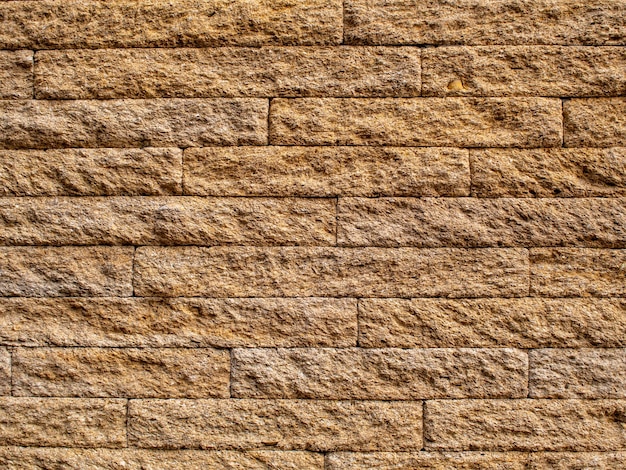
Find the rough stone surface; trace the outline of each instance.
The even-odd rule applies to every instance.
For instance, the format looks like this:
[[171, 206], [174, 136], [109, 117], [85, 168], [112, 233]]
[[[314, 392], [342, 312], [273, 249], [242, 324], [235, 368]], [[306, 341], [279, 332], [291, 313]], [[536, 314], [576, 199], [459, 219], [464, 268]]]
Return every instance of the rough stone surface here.
[[548, 468], [552, 470], [569, 470], [576, 469], [595, 470], [614, 469], [626, 467], [626, 452], [564, 452], [556, 453], [547, 452], [545, 453], [534, 453], [530, 455], [530, 470], [543, 470]]
[[16, 51], [0, 51], [0, 99], [29, 99], [33, 97], [34, 84], [33, 82], [34, 66], [33, 52], [26, 50], [20, 50]]
[[6, 348], [0, 348], [0, 395], [11, 395], [11, 356]]
[[626, 98], [616, 98], [596, 99], [590, 98], [588, 99], [575, 99], [566, 101], [563, 106], [564, 126], [564, 142], [566, 147], [626, 147]]

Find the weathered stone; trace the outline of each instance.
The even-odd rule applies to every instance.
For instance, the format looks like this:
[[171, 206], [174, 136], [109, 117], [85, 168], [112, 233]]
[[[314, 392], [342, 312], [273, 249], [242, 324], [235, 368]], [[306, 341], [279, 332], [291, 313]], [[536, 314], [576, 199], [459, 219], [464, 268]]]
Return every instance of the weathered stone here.
[[76, 147], [125, 147], [176, 146], [180, 147], [222, 145], [265, 145], [267, 141], [267, 125], [268, 99], [203, 99], [72, 101], [46, 101], [40, 100], [0, 101], [0, 148], [34, 149]]
[[231, 391], [234, 398], [296, 398], [408, 400], [435, 398], [514, 398], [527, 396], [527, 382], [528, 358], [525, 352], [513, 349], [298, 349], [234, 349], [233, 355]]
[[309, 147], [210, 147], [186, 149], [184, 159], [185, 167], [184, 188], [185, 194], [224, 196], [376, 196], [381, 195], [396, 196], [469, 196], [470, 179], [467, 150], [451, 148]]
[[270, 143], [281, 145], [376, 145], [421, 146], [498, 147], [551, 147], [560, 146], [562, 142], [562, 121], [560, 100], [548, 98], [475, 98], [357, 99], [336, 99], [303, 98], [299, 99], [273, 99], [270, 114]]
[[29, 99], [33, 97], [33, 67], [34, 63], [32, 51], [24, 50], [16, 51], [0, 51], [0, 99]]
[[347, 297], [431, 296], [458, 297], [487, 296], [512, 297], [526, 295], [528, 291], [528, 252], [524, 249], [484, 249], [480, 250], [444, 249], [325, 248], [321, 247], [210, 247], [139, 247], [136, 252], [134, 276], [135, 294], [139, 296], [165, 296], [252, 297], [294, 296]]
[[131, 446], [156, 448], [259, 449], [330, 451], [337, 450], [372, 451], [379, 450], [416, 450], [422, 447], [422, 402], [299, 400], [234, 400], [134, 400], [130, 402], [129, 437]]
[[0, 348], [0, 395], [11, 395], [11, 356], [6, 348]]
[[529, 470], [543, 470], [547, 469], [556, 470], [600, 470], [626, 468], [626, 452], [563, 452], [559, 453], [549, 452], [544, 453], [534, 453], [530, 454], [530, 463]]
[[588, 99], [575, 99], [566, 101], [563, 105], [564, 127], [564, 142], [566, 147], [626, 147], [626, 98], [614, 98], [596, 99], [590, 98]]
[[132, 281], [133, 247], [0, 247], [0, 296], [47, 297], [61, 297], [72, 296], [79, 297], [92, 296], [96, 297], [111, 296], [127, 297], [132, 295]]

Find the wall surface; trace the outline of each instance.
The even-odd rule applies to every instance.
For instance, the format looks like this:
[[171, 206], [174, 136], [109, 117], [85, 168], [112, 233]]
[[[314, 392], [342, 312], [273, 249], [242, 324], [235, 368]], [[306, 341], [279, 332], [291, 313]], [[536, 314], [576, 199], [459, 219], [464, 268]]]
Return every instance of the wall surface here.
[[626, 469], [626, 0], [0, 0], [0, 468], [12, 470], [261, 470], [464, 470]]

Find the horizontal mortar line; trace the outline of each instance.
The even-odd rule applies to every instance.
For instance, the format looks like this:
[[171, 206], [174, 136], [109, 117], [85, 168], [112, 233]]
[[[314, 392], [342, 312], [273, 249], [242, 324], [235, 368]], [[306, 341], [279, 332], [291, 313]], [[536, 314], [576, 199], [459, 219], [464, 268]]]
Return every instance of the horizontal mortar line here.
[[[202, 297], [201, 296], [191, 297], [180, 296], [176, 297], [155, 297], [146, 296], [135, 298], [140, 299], [152, 299], [157, 300], [168, 299], [172, 301], [190, 299], [196, 300], [201, 299], [213, 300], [218, 299], [222, 300], [235, 299], [243, 299], [276, 300], [287, 299], [291, 300], [304, 299], [313, 299], [330, 300], [334, 299], [341, 300], [387, 300], [385, 299], [393, 300], [397, 299], [404, 300], [419, 300], [424, 299], [429, 300], [438, 299], [448, 301], [457, 301], [478, 299], [475, 297], [456, 297], [452, 298], [440, 296], [441, 297], [371, 297], [363, 296], [341, 297], [299, 296], [281, 297], [282, 296], [268, 297]], [[117, 296], [99, 297], [78, 297], [74, 296], [46, 297], [22, 297], [18, 296], [4, 297], [0, 296], [0, 300], [9, 298], [18, 299], [31, 299], [35, 298], [40, 299], [65, 300], [88, 300], [127, 299], [134, 297], [121, 297]], [[477, 298], [479, 299], [505, 300], [516, 299], [522, 300], [525, 299], [537, 299], [538, 297], [529, 296], [527, 297], [502, 297], [492, 296], [492, 297]], [[581, 296], [577, 297], [540, 297], [553, 300], [570, 300], [574, 299], [585, 300], [590, 300], [598, 297]], [[601, 297], [602, 299], [623, 301], [625, 297]]]

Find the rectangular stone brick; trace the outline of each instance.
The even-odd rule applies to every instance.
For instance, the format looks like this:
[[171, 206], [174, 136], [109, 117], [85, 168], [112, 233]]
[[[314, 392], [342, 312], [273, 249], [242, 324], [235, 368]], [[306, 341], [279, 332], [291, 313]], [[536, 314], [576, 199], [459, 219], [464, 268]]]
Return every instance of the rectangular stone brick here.
[[527, 397], [528, 358], [526, 352], [512, 349], [291, 349], [233, 349], [231, 393], [235, 398], [305, 398], [338, 399], [412, 400], [434, 398], [505, 398]]
[[338, 0], [310, 0], [305, 3], [286, 0], [273, 0], [269, 2], [257, 0], [182, 0], [138, 2], [133, 0], [117, 0], [111, 1], [87, 0], [69, 3], [63, 0], [0, 2], [0, 48], [9, 49], [19, 48], [52, 49], [129, 47], [177, 47], [238, 45], [257, 46], [268, 44], [292, 44], [297, 45], [340, 44], [342, 40], [342, 2]]
[[0, 198], [0, 243], [8, 245], [92, 245], [121, 244], [144, 245], [150, 244], [169, 245], [173, 244], [184, 245], [258, 244], [265, 245], [334, 245], [336, 238], [336, 201], [332, 199], [205, 198], [191, 197], [131, 197], [83, 198], [69, 197], [39, 198]]
[[186, 299], [132, 298], [0, 298], [0, 344], [22, 346], [34, 346], [153, 347], [311, 347], [322, 346], [343, 347], [356, 346], [357, 330], [357, 308], [355, 299], [296, 298], [292, 299], [208, 299], [192, 298]]
[[339, 246], [403, 246], [434, 247], [457, 246], [462, 247], [567, 246], [621, 248], [626, 247], [626, 200], [601, 198], [593, 199], [531, 199], [417, 198], [340, 198], [338, 205], [337, 233]]
[[0, 247], [0, 296], [47, 297], [83, 297], [92, 296], [96, 297], [115, 296], [126, 297], [132, 295], [132, 279], [133, 247]]
[[11, 395], [11, 356], [6, 348], [0, 348], [0, 395]]
[[209, 400], [134, 400], [130, 401], [129, 437], [131, 446], [157, 448], [246, 449], [307, 450], [318, 451], [347, 450], [363, 451], [386, 450], [416, 450], [422, 447], [422, 402], [299, 400]]
[[436, 98], [392, 99], [326, 99], [312, 98], [272, 100], [270, 115], [270, 143], [280, 145], [374, 145], [407, 146], [513, 147], [549, 147], [562, 146], [561, 100], [546, 98], [451, 98]]
[[33, 79], [33, 52], [26, 50], [19, 50], [17, 51], [0, 51], [0, 99], [28, 99], [33, 98], [34, 88]]
[[469, 151], [472, 171], [472, 196], [479, 197], [620, 197], [626, 196], [626, 149], [622, 148], [598, 149], [579, 148], [575, 149], [478, 149]]
[[591, 469], [589, 470], [617, 469], [626, 467], [626, 452], [547, 452], [545, 453], [534, 453], [530, 454], [530, 463], [529, 470], [543, 470], [548, 468], [554, 470]]
[[30, 398], [0, 397], [0, 445], [34, 446], [43, 447], [52, 446], [75, 447], [119, 447], [126, 446], [126, 399], [81, 399], [59, 398]]
[[44, 101], [40, 100], [0, 101], [0, 148], [16, 149], [29, 148], [34, 149], [76, 147], [180, 147], [222, 145], [265, 145], [267, 141], [267, 125], [268, 99], [174, 99], [166, 100]]
[[588, 99], [575, 99], [566, 101], [563, 105], [564, 127], [564, 144], [568, 147], [626, 147], [626, 98], [614, 98], [596, 99], [590, 98]]
[[537, 398], [626, 398], [626, 349], [537, 349], [529, 352], [531, 365], [529, 379], [530, 397]]
[[532, 249], [530, 253], [531, 265], [530, 287], [531, 295], [551, 297], [569, 297], [580, 296], [619, 297], [626, 296], [626, 250], [576, 249]]
[[19, 348], [14, 351], [13, 366], [13, 396], [105, 397], [122, 398], [205, 398], [212, 397], [229, 398], [230, 355], [228, 350], [205, 349], [171, 349], [47, 348]]
[[426, 402], [424, 432], [426, 449], [464, 450], [563, 451], [570, 450], [583, 451], [610, 451], [626, 449], [626, 436], [623, 423], [626, 412], [626, 400], [534, 400], [436, 400]]
[[528, 255], [525, 249], [492, 249], [474, 250], [452, 249], [317, 248], [279, 247], [258, 248], [252, 247], [171, 247], [139, 247], [135, 259], [135, 295], [142, 296], [272, 297], [277, 296], [297, 297], [304, 296], [337, 297], [439, 296], [454, 297], [491, 296], [512, 297], [526, 295], [528, 291]]
[[572, 45], [581, 44], [608, 45], [625, 44], [626, 40], [623, 19], [626, 14], [626, 6], [622, 1], [606, 0], [593, 0], [582, 2], [575, 0], [465, 0], [443, 3], [436, 0], [415, 1], [411, 0], [346, 0], [345, 5], [345, 39], [348, 44], [435, 44], [439, 45], [458, 44], [474, 45], [487, 44], [553, 44]]
[[514, 299], [359, 299], [359, 346], [378, 348], [389, 347], [410, 348], [457, 347], [516, 347], [520, 348], [559, 347], [580, 348], [589, 347], [626, 348], [626, 299], [553, 299], [523, 298]]
[[420, 50], [415, 48], [381, 47], [308, 47], [232, 48], [206, 49], [133, 49], [44, 51], [38, 52], [35, 82], [36, 98], [41, 99], [91, 99], [185, 97], [228, 97], [381, 96], [419, 96], [421, 91], [420, 74]]

